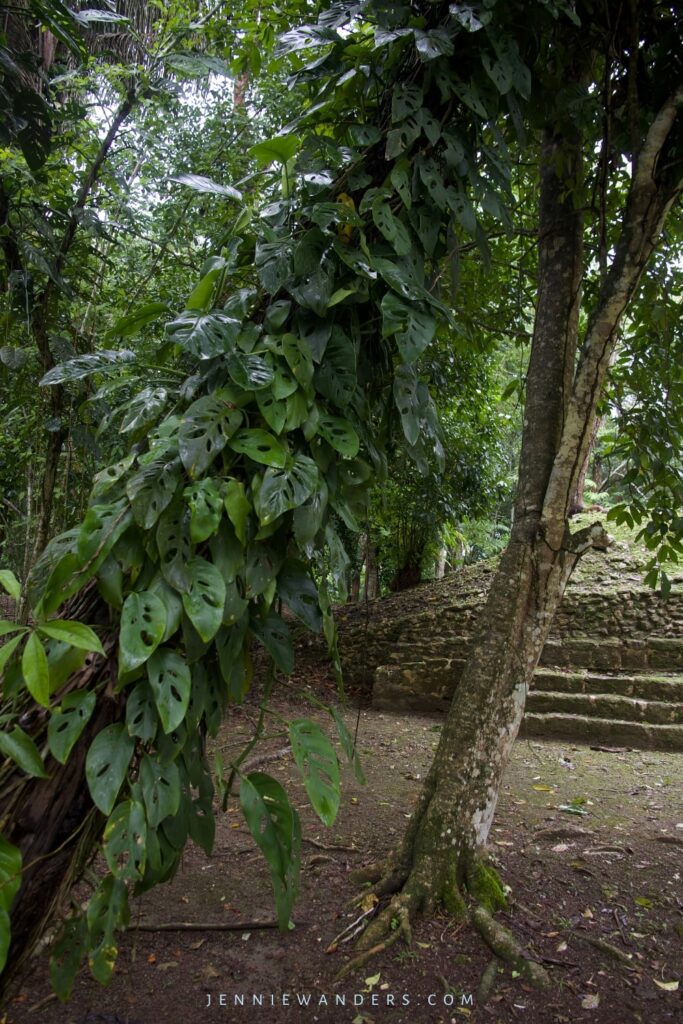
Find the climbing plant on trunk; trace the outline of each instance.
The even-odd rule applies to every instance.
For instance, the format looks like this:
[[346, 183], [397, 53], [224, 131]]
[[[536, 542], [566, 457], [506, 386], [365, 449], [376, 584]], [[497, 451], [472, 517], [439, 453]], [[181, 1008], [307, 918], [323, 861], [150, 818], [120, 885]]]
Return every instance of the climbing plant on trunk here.
[[[388, 905], [367, 930], [361, 946], [374, 952], [396, 940], [390, 925], [410, 939], [410, 915], [419, 910], [431, 912], [440, 904], [472, 921], [499, 956], [512, 961], [533, 982], [542, 986], [548, 981], [540, 965], [525, 959], [513, 936], [494, 921], [491, 912], [506, 905], [502, 886], [484, 856], [502, 777], [523, 716], [526, 695], [555, 613], [575, 564], [586, 549], [607, 547], [611, 540], [600, 523], [571, 534], [568, 522], [573, 494], [592, 439], [596, 413], [617, 341], [620, 324], [683, 185], [679, 113], [683, 97], [680, 79], [669, 82], [669, 91], [658, 110], [636, 109], [644, 133], [634, 142], [633, 167], [609, 271], [586, 316], [587, 326], [580, 345], [578, 326], [583, 281], [587, 273], [581, 206], [588, 174], [581, 164], [586, 145], [561, 115], [547, 121], [540, 155], [539, 264], [535, 325], [528, 374], [518, 489], [512, 534], [493, 581], [472, 652], [459, 682], [431, 769], [402, 844], [386, 863], [370, 867], [362, 876], [375, 882], [377, 894], [394, 894]], [[348, 968], [364, 963], [363, 953]], [[577, 63], [583, 60], [575, 37]]]
[[[584, 453], [617, 328], [681, 185], [675, 28], [664, 14], [642, 9], [643, 22], [609, 24], [609, 4], [599, 15], [549, 0], [521, 3], [390, 5], [373, 1], [325, 10], [317, 24], [285, 34], [283, 51], [323, 48], [297, 77], [315, 92], [299, 124], [251, 151], [257, 165], [275, 168], [269, 204], [258, 215], [241, 208], [224, 249], [209, 261], [166, 332], [189, 374], [170, 415], [149, 419], [147, 440], [97, 477], [85, 523], [50, 544], [32, 576], [34, 623], [3, 648], [6, 712], [1, 749], [8, 755], [1, 800], [3, 945], [14, 920], [12, 963], [24, 956], [38, 925], [35, 907], [53, 906], [56, 879], [35, 865], [58, 862], [60, 878], [73, 874], [84, 857], [83, 836], [101, 833], [108, 870], [83, 917], [69, 918], [54, 958], [55, 985], [66, 996], [83, 951], [97, 979], [108, 980], [116, 954], [115, 930], [126, 923], [128, 896], [171, 877], [188, 837], [211, 850], [214, 826], [213, 785], [202, 738], [217, 731], [226, 707], [243, 699], [251, 682], [251, 642], [263, 646], [276, 672], [291, 673], [294, 649], [280, 607], [285, 603], [309, 628], [324, 631], [337, 664], [334, 628], [318, 565], [343, 571], [346, 561], [332, 515], [359, 529], [370, 479], [383, 476], [388, 432], [397, 424], [418, 461], [440, 445], [433, 401], [420, 371], [420, 355], [453, 315], [439, 296], [437, 268], [464, 244], [477, 244], [485, 260], [491, 222], [512, 228], [511, 146], [540, 159], [539, 280], [515, 523], [484, 618], [484, 628], [465, 673], [419, 805], [399, 852], [378, 872], [378, 891], [393, 899], [367, 932], [367, 945], [409, 934], [410, 914], [440, 904], [465, 913], [467, 891], [481, 902], [470, 915], [496, 949], [516, 952], [489, 915], [502, 899], [500, 884], [481, 859], [504, 767], [517, 731], [531, 674], [571, 570], [585, 548], [607, 543], [601, 526], [571, 536], [566, 527], [571, 490]], [[633, 169], [610, 272], [593, 302], [577, 364], [582, 274], [582, 219], [593, 134], [596, 68], [614, 93], [626, 88], [625, 126]], [[247, 823], [269, 863], [280, 923], [287, 928], [297, 887], [300, 841], [299, 820], [277, 781], [258, 771], [241, 779], [240, 800]], [[312, 803], [324, 823], [333, 822], [339, 801], [338, 759], [322, 731], [301, 719], [289, 724], [290, 741]], [[64, 603], [99, 625], [102, 649], [80, 647], [49, 623]], [[74, 793], [84, 770], [89, 793], [46, 829], [22, 814], [22, 806], [44, 806], [47, 793]], [[657, 86], [641, 98], [628, 48], [642, 36], [640, 51]], [[330, 711], [343, 746], [353, 760], [352, 744], [337, 713]], [[243, 758], [218, 783], [226, 800]], [[67, 366], [46, 382], [60, 385], [76, 368]]]

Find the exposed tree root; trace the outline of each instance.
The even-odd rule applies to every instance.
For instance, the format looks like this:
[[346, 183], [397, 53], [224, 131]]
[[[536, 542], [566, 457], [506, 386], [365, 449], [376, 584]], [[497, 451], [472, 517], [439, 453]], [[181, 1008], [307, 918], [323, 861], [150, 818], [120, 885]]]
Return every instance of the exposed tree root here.
[[482, 974], [477, 991], [476, 999], [478, 1005], [485, 1005], [492, 993], [497, 977], [499, 969], [502, 965], [502, 961], [498, 956], [494, 956], [489, 962]]
[[573, 931], [571, 937], [573, 939], [577, 939], [591, 945], [595, 948], [611, 957], [620, 961], [632, 970], [635, 969], [632, 955], [621, 950], [605, 940], [595, 937], [583, 934], [579, 931]]
[[[493, 918], [494, 911], [506, 908], [506, 900], [501, 882], [495, 870], [478, 856], [465, 854], [459, 872], [455, 864], [449, 866], [440, 885], [434, 876], [421, 882], [415, 873], [403, 868], [397, 858], [370, 865], [354, 873], [354, 880], [374, 883], [358, 898], [366, 899], [369, 891], [378, 898], [393, 893], [391, 900], [367, 926], [356, 943], [360, 953], [341, 969], [337, 981], [361, 967], [371, 958], [385, 951], [402, 936], [409, 946], [412, 940], [410, 921], [418, 912], [433, 913], [439, 901], [455, 917], [464, 920], [474, 928], [493, 952], [494, 958], [482, 977], [480, 988], [486, 996], [490, 993], [499, 964], [503, 962], [512, 965], [526, 981], [538, 988], [547, 988], [550, 983], [549, 976], [541, 964], [529, 959], [510, 931]], [[473, 905], [468, 905], [464, 892], [473, 898]]]
[[[408, 945], [412, 945], [412, 934], [409, 921], [409, 913], [406, 905], [396, 909], [395, 926], [393, 931], [389, 931], [382, 940], [368, 948], [364, 949], [361, 953], [346, 964], [336, 975], [335, 981], [339, 981], [362, 966], [375, 956], [385, 951], [393, 945], [399, 938], [403, 937]], [[391, 906], [373, 924], [379, 923]]]
[[540, 964], [526, 957], [522, 948], [508, 929], [495, 920], [487, 909], [480, 905], [473, 908], [470, 914], [471, 922], [487, 944], [500, 959], [512, 965], [529, 983], [538, 988], [545, 988], [549, 986], [550, 982], [548, 974]]

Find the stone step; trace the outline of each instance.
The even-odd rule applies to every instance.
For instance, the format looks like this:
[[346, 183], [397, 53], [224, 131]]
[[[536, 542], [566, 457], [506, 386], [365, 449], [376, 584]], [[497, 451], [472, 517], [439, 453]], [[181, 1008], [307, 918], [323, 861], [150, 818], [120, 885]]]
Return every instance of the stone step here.
[[551, 639], [546, 644], [541, 655], [540, 665], [573, 668], [584, 668], [594, 671], [653, 671], [674, 672], [683, 670], [683, 639], [652, 636], [642, 639], [612, 640], [573, 636], [561, 641]]
[[683, 702], [683, 675], [679, 674], [608, 674], [592, 673], [587, 671], [575, 672], [559, 669], [551, 669], [541, 666], [535, 672], [532, 692], [543, 692], [587, 694], [611, 694], [653, 701]]
[[565, 739], [574, 743], [582, 742], [612, 746], [631, 746], [638, 749], [673, 751], [683, 751], [683, 726], [648, 724], [630, 721], [612, 720], [567, 714], [537, 714], [529, 712], [525, 715], [520, 733], [520, 737], [536, 737]]
[[643, 700], [615, 694], [573, 693], [532, 690], [528, 695], [526, 707], [529, 713], [544, 715], [565, 714], [574, 716], [661, 725], [683, 725], [683, 703], [671, 703], [658, 700]]
[[[641, 639], [615, 640], [574, 635], [562, 641], [551, 639], [546, 643], [540, 658], [541, 666], [552, 668], [581, 669], [594, 672], [683, 672], [683, 639], [676, 637], [649, 637]], [[469, 637], [461, 635], [450, 636], [443, 634], [439, 637], [425, 633], [421, 635], [403, 635], [395, 640], [386, 652], [384, 663], [399, 664], [418, 661], [438, 662], [443, 659], [465, 659], [471, 641]]]

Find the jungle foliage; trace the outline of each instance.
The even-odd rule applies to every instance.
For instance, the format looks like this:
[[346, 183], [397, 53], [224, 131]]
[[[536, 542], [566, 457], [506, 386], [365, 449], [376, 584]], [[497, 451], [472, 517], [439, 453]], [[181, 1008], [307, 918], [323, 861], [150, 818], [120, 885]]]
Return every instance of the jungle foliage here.
[[[208, 763], [203, 736], [215, 736], [228, 706], [243, 701], [252, 680], [252, 644], [262, 647], [271, 665], [266, 697], [278, 674], [292, 673], [294, 648], [283, 605], [309, 629], [324, 633], [341, 681], [329, 585], [349, 564], [340, 531], [364, 528], [369, 486], [385, 479], [397, 442], [418, 468], [444, 467], [444, 435], [431, 389], [437, 376], [427, 363], [436, 346], [470, 347], [480, 306], [457, 311], [458, 262], [468, 250], [490, 269], [497, 235], [507, 238], [523, 286], [501, 316], [500, 334], [527, 334], [529, 305], [520, 297], [536, 269], [515, 217], [533, 197], [535, 182], [517, 166], [538, 151], [538, 133], [548, 118], [581, 124], [592, 144], [600, 135], [603, 97], [568, 81], [562, 32], [591, 31], [591, 10], [555, 0], [515, 3], [390, 4], [371, 0], [323, 6], [316, 22], [299, 27], [297, 10], [291, 9], [276, 53], [303, 110], [278, 133], [244, 147], [238, 113], [233, 144], [244, 154], [218, 174], [224, 154], [215, 120], [212, 160], [170, 176], [202, 201], [198, 217], [170, 214], [162, 251], [186, 234], [190, 265], [205, 255], [200, 272], [185, 285], [187, 268], [177, 265], [155, 295], [122, 311], [130, 287], [123, 283], [104, 347], [75, 344], [66, 361], [38, 343], [43, 386], [59, 397], [58, 415], [86, 393], [96, 418], [105, 403], [122, 432], [108, 465], [96, 473], [83, 521], [51, 540], [34, 565], [29, 586], [32, 624], [2, 623], [3, 717], [3, 783], [17, 771], [37, 780], [66, 764], [77, 744], [86, 742], [85, 779], [103, 824], [102, 848], [108, 869], [83, 916], [68, 917], [52, 958], [55, 989], [66, 999], [83, 954], [97, 980], [108, 981], [116, 959], [116, 930], [127, 923], [129, 895], [171, 878], [188, 837], [212, 851], [216, 784], [225, 803], [248, 750], [229, 769]], [[46, 263], [32, 234], [45, 225], [40, 188], [55, 189], [49, 159], [19, 135], [41, 136], [38, 114], [22, 128], [16, 110], [5, 129], [9, 156], [2, 187], [31, 228], [18, 279], [7, 274], [10, 303], [26, 300], [28, 269], [39, 281], [40, 324], [68, 323], [78, 264], [73, 240], [112, 230], [74, 201], [73, 181], [66, 184], [62, 206], [50, 200], [65, 230]], [[240, 802], [247, 824], [269, 864], [280, 925], [288, 928], [298, 883], [301, 834], [298, 816], [278, 782], [260, 771], [240, 778]], [[620, 515], [654, 515], [655, 568], [681, 551], [680, 487], [674, 452], [658, 441], [654, 459], [641, 457], [627, 482], [637, 486], [653, 472], [656, 497], [628, 499]], [[287, 723], [291, 746], [313, 807], [326, 825], [334, 821], [340, 797], [338, 755], [324, 732], [302, 718]], [[179, 6], [156, 43], [157, 55], [130, 80], [128, 68], [114, 75], [122, 94], [119, 113], [162, 88], [155, 67], [216, 69], [205, 53], [177, 53], [194, 30], [193, 11]], [[668, 11], [648, 12], [652, 45], [660, 54], [657, 74], [639, 87], [653, 110], [662, 103], [681, 68], [675, 21]], [[10, 914], [21, 883], [21, 854], [12, 834], [12, 808], [5, 807], [0, 855], [0, 953], [10, 950]], [[628, 370], [642, 353], [657, 361], [649, 326], [635, 332], [615, 378], [614, 403], [622, 386], [644, 392], [648, 382]], [[109, 623], [97, 627], [54, 616], [85, 593], [105, 606]], [[657, 328], [672, 401], [680, 380], [668, 355], [675, 324], [664, 317]], [[263, 24], [245, 7], [245, 64], [263, 49]], [[598, 199], [576, 192], [603, 230], [598, 242], [609, 250], [609, 218]], [[114, 684], [104, 670], [84, 687], [72, 684], [95, 656], [113, 664]], [[360, 775], [353, 744], [336, 709], [328, 709], [342, 747]], [[629, 115], [648, 115], [626, 97], [612, 132], [627, 132]], [[92, 735], [97, 707], [113, 701], [115, 719]], [[618, 443], [632, 444], [643, 424], [628, 414]], [[13, 597], [19, 596], [18, 579], [7, 571], [0, 579]], [[606, 163], [629, 148], [604, 141]], [[626, 71], [606, 60], [604, 74], [619, 82]], [[133, 244], [126, 257], [133, 277], [139, 249]], [[98, 294], [97, 321], [110, 298]], [[659, 434], [669, 427], [666, 397]], [[98, 137], [94, 131], [90, 159], [97, 159]], [[72, 268], [67, 282], [65, 239]], [[446, 266], [452, 283], [439, 285]]]

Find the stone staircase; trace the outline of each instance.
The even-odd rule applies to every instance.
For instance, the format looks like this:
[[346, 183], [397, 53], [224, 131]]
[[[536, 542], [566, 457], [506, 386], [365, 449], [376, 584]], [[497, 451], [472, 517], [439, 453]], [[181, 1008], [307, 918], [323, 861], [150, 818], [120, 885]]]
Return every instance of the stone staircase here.
[[[626, 670], [613, 666], [620, 654], [628, 664], [634, 661], [633, 650], [617, 651], [608, 645], [596, 648], [595, 662], [580, 668], [559, 666], [552, 663], [553, 652], [546, 650], [534, 677], [533, 687], [529, 694], [521, 734], [525, 736], [553, 737], [576, 741], [683, 752], [683, 641], [672, 651], [673, 642], [669, 642], [671, 661], [680, 671], [653, 671], [659, 665], [646, 669], [648, 657], [658, 664], [661, 660], [661, 648], [649, 649], [646, 643], [637, 649], [642, 658], [642, 666]], [[463, 658], [415, 658], [415, 648], [399, 648], [394, 653], [390, 664], [378, 667], [375, 673], [372, 704], [376, 709], [446, 713], [464, 665]], [[585, 663], [590, 645], [581, 642], [576, 647]], [[612, 664], [605, 669], [605, 660]]]
[[[644, 586], [642, 566], [648, 555], [626, 537], [606, 553], [589, 552], [574, 573], [543, 651], [528, 700], [521, 734], [620, 746], [683, 751], [683, 576], [676, 575], [668, 599]], [[371, 602], [368, 606], [346, 606], [338, 611], [341, 656], [348, 677], [372, 692], [372, 703], [377, 709], [446, 712], [461, 674], [495, 567], [493, 562], [468, 567], [455, 576]]]

